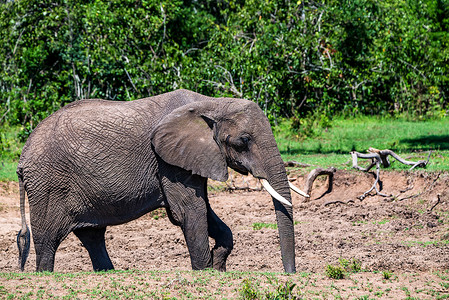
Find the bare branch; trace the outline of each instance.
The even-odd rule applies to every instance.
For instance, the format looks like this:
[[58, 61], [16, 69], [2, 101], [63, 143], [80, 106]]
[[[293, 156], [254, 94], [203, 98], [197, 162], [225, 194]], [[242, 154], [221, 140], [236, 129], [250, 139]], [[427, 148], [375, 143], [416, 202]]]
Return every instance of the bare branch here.
[[126, 68], [124, 68], [125, 72], [126, 73], [129, 80], [132, 86], [136, 93], [137, 92], [138, 94], [138, 91], [135, 85], [134, 84], [132, 79]]
[[19, 42], [21, 38], [23, 33], [25, 30], [24, 28], [20, 33], [18, 39], [16, 41], [13, 51], [13, 56], [15, 55], [17, 48]]
[[414, 66], [403, 60], [399, 58], [398, 59], [399, 61], [410, 67], [416, 71], [426, 80], [427, 80], [427, 78], [423, 72], [418, 69], [416, 69], [418, 68]]
[[428, 212], [432, 212], [432, 211], [440, 202], [440, 194], [437, 194], [437, 201], [428, 211]]
[[350, 153], [353, 159], [353, 167], [359, 170], [363, 171], [367, 171], [371, 168], [373, 164], [368, 168], [362, 168], [357, 165], [357, 158], [368, 159], [370, 158], [376, 160], [380, 161], [384, 167], [389, 167], [390, 163], [388, 158], [389, 154], [391, 156], [403, 164], [413, 166], [410, 170], [416, 167], [426, 167], [429, 161], [431, 152], [429, 154], [427, 160], [422, 160], [415, 162], [406, 160], [401, 157], [391, 150], [386, 149], [384, 150], [380, 150], [373, 148], [369, 148], [369, 154], [364, 154], [354, 151]]
[[228, 90], [233, 93], [233, 94], [239, 98], [243, 98], [243, 93], [237, 89], [237, 88], [234, 83], [234, 81], [232, 77], [232, 75], [228, 70], [223, 67], [219, 65], [214, 66], [221, 69], [224, 71], [224, 77], [227, 82], [228, 82], [229, 86], [221, 82], [217, 82], [208, 80], [202, 80], [204, 81], [213, 84], [213, 86], [219, 88], [219, 89]]
[[332, 191], [333, 183], [333, 177], [337, 169], [333, 167], [329, 167], [328, 169], [317, 168], [311, 171], [308, 176], [305, 183], [304, 190], [306, 194], [310, 195], [312, 189], [313, 183], [318, 176], [323, 175], [328, 175], [329, 177], [328, 190], [324, 193], [329, 193]]
[[190, 52], [200, 50], [199, 48], [191, 48], [189, 49], [185, 52], [182, 54], [184, 55], [188, 54]]
[[[371, 188], [358, 198], [362, 200], [374, 189], [376, 190], [376, 194], [385, 197], [391, 196], [382, 193], [377, 189], [377, 185], [379, 181], [379, 176], [380, 166], [381, 162], [384, 167], [389, 167], [391, 164], [387, 156], [391, 156], [403, 164], [412, 166], [410, 170], [414, 169], [416, 167], [425, 167], [429, 162], [431, 151], [426, 161], [421, 160], [417, 162], [409, 161], [402, 158], [391, 150], [380, 150], [373, 148], [369, 148], [369, 153], [365, 154], [354, 151], [350, 152], [351, 156], [352, 156], [353, 168], [366, 172], [367, 172], [376, 164], [376, 178], [374, 183]], [[358, 166], [358, 158], [365, 159], [371, 159], [371, 163], [365, 168]]]
[[350, 203], [354, 203], [354, 200], [350, 199], [349, 200], [345, 202], [340, 200], [330, 201], [327, 202], [322, 205], [327, 206], [333, 204], [344, 204], [346, 205]]

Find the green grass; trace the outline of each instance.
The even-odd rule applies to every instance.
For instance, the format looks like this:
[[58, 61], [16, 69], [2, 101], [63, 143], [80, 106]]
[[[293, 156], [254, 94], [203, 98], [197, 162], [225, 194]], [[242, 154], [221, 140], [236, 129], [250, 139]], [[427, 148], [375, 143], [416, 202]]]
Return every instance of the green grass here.
[[[41, 273], [0, 273], [0, 299], [151, 299], [290, 299], [378, 299], [382, 297], [391, 298], [398, 295], [412, 299], [447, 299], [447, 271], [440, 271], [436, 273], [426, 273], [426, 276], [417, 276], [413, 273], [399, 273], [380, 276], [379, 272], [346, 272], [340, 264], [337, 271], [333, 270], [332, 275], [325, 272], [317, 273], [305, 273], [289, 274], [269, 272], [242, 272], [238, 271], [218, 272], [213, 270], [195, 271], [145, 271], [133, 270], [104, 272], [54, 273], [45, 272]], [[406, 288], [413, 282], [416, 288]]]
[[[294, 291], [296, 284], [290, 282], [290, 275], [280, 273], [260, 272], [220, 272], [212, 270], [196, 271], [148, 271], [129, 270], [125, 271], [66, 273], [0, 273], [0, 298], [4, 299], [31, 298], [61, 298], [74, 299], [79, 298], [102, 299], [207, 299], [299, 299], [295, 296], [301, 291]], [[306, 283], [309, 275], [299, 272], [297, 282]]]
[[344, 274], [345, 272], [342, 266], [339, 265], [335, 266], [331, 265], [327, 265], [326, 268], [325, 272], [328, 277], [332, 279], [342, 279], [344, 278]]
[[4, 127], [0, 127], [0, 181], [17, 181], [16, 169], [20, 154], [23, 147], [24, 143], [20, 141], [19, 137], [20, 127], [11, 127], [7, 125], [2, 126]]
[[[262, 223], [256, 222], [258, 223], [253, 223], [252, 226], [253, 230], [261, 230], [263, 228], [274, 229], [278, 229], [278, 228], [277, 224], [273, 223]], [[294, 221], [294, 225], [296, 225], [300, 224], [300, 221]]]
[[[356, 119], [337, 119], [333, 121], [329, 129], [318, 129], [316, 135], [312, 138], [303, 138], [291, 129], [289, 121], [285, 121], [273, 130], [282, 156], [284, 160], [295, 160], [300, 162], [322, 167], [333, 166], [339, 168], [352, 168], [350, 151], [366, 152], [367, 148], [389, 149], [394, 151], [401, 156], [409, 160], [420, 160], [427, 159], [428, 151], [433, 150], [427, 170], [449, 170], [449, 134], [447, 130], [449, 126], [449, 118], [416, 122], [403, 119], [397, 119], [362, 116]], [[409, 167], [394, 161], [390, 169], [408, 169]]]
[[383, 271], [382, 274], [382, 278], [386, 280], [392, 279], [391, 278], [393, 275], [394, 274], [390, 271]]
[[0, 162], [0, 181], [6, 181], [4, 182], [11, 181], [17, 181], [18, 179], [16, 174], [17, 162], [18, 161], [13, 161], [9, 159], [6, 159]]
[[277, 226], [277, 224], [265, 223], [254, 223], [252, 224], [253, 230], [259, 230], [263, 228], [275, 229], [279, 228]]

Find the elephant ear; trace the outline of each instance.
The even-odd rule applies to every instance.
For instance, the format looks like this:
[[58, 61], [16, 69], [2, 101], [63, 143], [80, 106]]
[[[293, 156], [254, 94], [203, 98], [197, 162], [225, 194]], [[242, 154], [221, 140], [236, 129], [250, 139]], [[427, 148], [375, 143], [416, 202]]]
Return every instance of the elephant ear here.
[[194, 174], [220, 181], [227, 181], [228, 174], [226, 161], [217, 143], [214, 138], [214, 133], [215, 121], [205, 115], [203, 106], [209, 106], [202, 102], [197, 102], [185, 105], [173, 111], [160, 121], [153, 132], [151, 140], [157, 154], [167, 163], [189, 170]]

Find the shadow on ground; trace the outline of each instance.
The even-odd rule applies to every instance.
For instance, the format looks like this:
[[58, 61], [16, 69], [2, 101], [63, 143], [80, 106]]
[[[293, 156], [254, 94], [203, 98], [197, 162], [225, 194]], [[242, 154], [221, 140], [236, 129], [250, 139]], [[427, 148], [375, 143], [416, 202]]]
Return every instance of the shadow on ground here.
[[[420, 150], [426, 151], [429, 150], [449, 150], [449, 135], [429, 135], [410, 139], [403, 139], [398, 142], [394, 142], [391, 146], [385, 147], [395, 152], [408, 152]], [[368, 149], [360, 149], [354, 144], [351, 148], [343, 149], [338, 149], [328, 150], [318, 146], [316, 149], [303, 149], [289, 146], [285, 149], [280, 150], [281, 155], [302, 155], [325, 154], [347, 154], [351, 151], [355, 151], [362, 152]]]

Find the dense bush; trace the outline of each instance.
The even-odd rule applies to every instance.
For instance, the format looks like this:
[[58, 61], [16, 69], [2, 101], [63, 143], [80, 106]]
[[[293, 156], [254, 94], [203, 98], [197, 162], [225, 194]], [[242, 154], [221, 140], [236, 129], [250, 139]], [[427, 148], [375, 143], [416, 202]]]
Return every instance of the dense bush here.
[[278, 117], [295, 118], [293, 124], [300, 125], [300, 118], [314, 116], [326, 124], [333, 114], [410, 114], [418, 116], [440, 116], [446, 114], [449, 89], [449, 0], [392, 0], [380, 1], [366, 0], [294, 1], [252, 0], [222, 1], [200, 0], [141, 0], [93, 0], [89, 1], [57, 0], [52, 1], [16, 0], [0, 2], [0, 123], [21, 124], [29, 131], [42, 119], [68, 102], [83, 98], [101, 98], [117, 100], [130, 100], [184, 88], [215, 96], [245, 97], [257, 102], [274, 123]]

